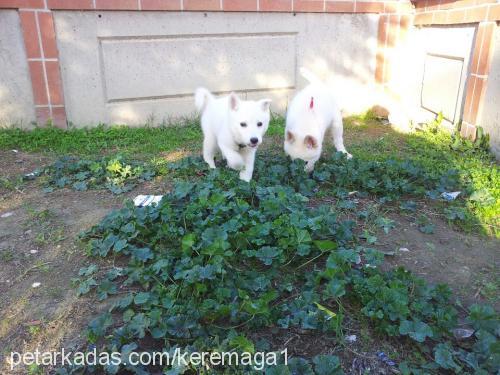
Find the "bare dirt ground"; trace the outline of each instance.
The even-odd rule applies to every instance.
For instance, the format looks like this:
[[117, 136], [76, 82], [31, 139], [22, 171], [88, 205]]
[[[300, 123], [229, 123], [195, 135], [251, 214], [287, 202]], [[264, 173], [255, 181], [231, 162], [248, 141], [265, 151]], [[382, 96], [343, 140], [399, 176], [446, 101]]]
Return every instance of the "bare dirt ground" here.
[[[113, 209], [120, 207], [125, 199], [140, 193], [153, 193], [164, 192], [164, 186], [146, 183], [123, 196], [116, 196], [107, 191], [92, 191], [78, 192], [67, 189], [44, 193], [38, 180], [20, 183], [14, 187], [0, 188], [0, 373], [7, 374], [15, 373], [7, 368], [6, 356], [12, 351], [22, 352], [39, 348], [46, 350], [77, 347], [83, 343], [82, 333], [90, 319], [105, 306], [96, 302], [92, 297], [78, 298], [72, 284], [72, 278], [76, 277], [79, 269], [89, 263], [85, 255], [85, 246], [76, 240], [78, 233], [92, 226]], [[435, 234], [424, 234], [420, 232], [411, 217], [389, 212], [385, 215], [396, 221], [396, 227], [386, 234], [378, 230], [379, 246], [374, 246], [388, 253], [395, 253], [386, 257], [386, 267], [403, 265], [429, 281], [448, 283], [465, 305], [475, 302], [489, 302], [500, 308], [498, 297], [499, 241], [457, 232], [438, 216], [433, 219]], [[49, 157], [18, 152], [6, 151], [0, 153], [0, 177], [14, 179], [52, 161]], [[303, 340], [303, 352], [295, 354], [306, 354], [318, 345], [317, 335], [309, 340], [304, 332], [275, 332], [285, 344]], [[356, 373], [356, 366], [365, 369], [376, 360], [371, 356], [352, 353], [352, 373]], [[362, 352], [368, 343], [359, 341], [357, 346]], [[326, 341], [319, 344], [328, 345]]]

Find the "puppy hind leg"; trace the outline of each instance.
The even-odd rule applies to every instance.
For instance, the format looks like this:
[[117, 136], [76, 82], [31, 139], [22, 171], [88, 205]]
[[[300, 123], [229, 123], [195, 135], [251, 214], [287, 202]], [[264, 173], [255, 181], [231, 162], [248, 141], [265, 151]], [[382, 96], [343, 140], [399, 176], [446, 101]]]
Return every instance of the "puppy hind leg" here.
[[339, 115], [335, 117], [332, 123], [332, 128], [333, 142], [335, 147], [338, 152], [341, 152], [346, 154], [347, 158], [352, 158], [352, 156], [345, 148], [343, 141], [343, 123], [341, 115], [339, 113]]
[[214, 159], [217, 149], [217, 144], [216, 140], [214, 136], [210, 134], [205, 134], [204, 136], [203, 147], [203, 157], [205, 161], [209, 166], [210, 168], [215, 169], [215, 164]]

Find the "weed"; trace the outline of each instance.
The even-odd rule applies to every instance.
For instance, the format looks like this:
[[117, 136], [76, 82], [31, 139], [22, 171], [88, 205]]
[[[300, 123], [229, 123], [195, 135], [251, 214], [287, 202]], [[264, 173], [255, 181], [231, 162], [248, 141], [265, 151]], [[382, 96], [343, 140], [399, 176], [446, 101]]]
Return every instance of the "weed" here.
[[6, 263], [12, 261], [14, 258], [14, 251], [13, 251], [10, 249], [5, 249], [0, 252], [0, 259], [1, 261]]
[[[498, 366], [493, 358], [498, 317], [489, 306], [472, 306], [468, 319], [475, 328], [474, 346], [466, 348], [455, 346], [451, 330], [457, 326], [457, 312], [451, 303], [451, 292], [446, 285], [432, 286], [401, 267], [385, 273], [379, 267], [384, 255], [368, 246], [361, 246], [354, 221], [340, 219], [335, 206], [315, 205], [309, 208], [306, 203], [320, 190], [328, 189], [332, 195], [344, 200], [353, 189], [378, 196], [381, 205], [406, 194], [420, 195], [458, 183], [451, 174], [444, 180], [406, 162], [369, 163], [346, 159], [341, 155], [334, 155], [330, 161], [318, 167], [311, 178], [304, 173], [302, 161], [291, 163], [280, 157], [261, 158], [256, 167], [256, 180], [249, 184], [239, 181], [233, 172], [226, 169], [208, 170], [201, 168], [205, 176], [197, 181], [182, 180], [194, 166], [204, 165], [199, 159], [191, 158], [169, 166], [172, 172], [179, 180], [158, 206], [137, 208], [131, 204], [110, 214], [98, 225], [85, 233], [82, 238], [89, 242], [89, 254], [94, 257], [120, 257], [129, 262], [122, 268], [100, 269], [93, 264], [79, 270], [78, 293], [83, 294], [95, 291], [99, 300], [108, 298], [127, 285], [134, 285], [135, 289], [116, 302], [112, 311], [96, 317], [88, 327], [87, 336], [90, 343], [102, 343], [104, 350], [139, 350], [144, 339], [156, 348], [202, 350], [228, 350], [259, 349], [257, 343], [250, 340], [251, 332], [268, 327], [323, 332], [342, 338], [346, 307], [357, 306], [370, 326], [382, 335], [406, 338], [413, 351], [421, 354], [401, 363], [402, 373], [435, 372], [445, 369], [459, 373], [467, 371], [496, 371]], [[322, 363], [338, 363], [337, 357], [320, 355], [310, 359], [294, 358], [283, 373], [321, 373]], [[372, 223], [389, 232], [395, 223], [381, 216]], [[225, 372], [254, 373], [250, 367], [240, 368], [228, 367]], [[195, 373], [202, 369], [190, 363], [184, 373]], [[109, 371], [135, 370], [122, 363]], [[366, 230], [365, 240], [369, 243], [371, 234]], [[427, 217], [422, 226], [429, 225]]]

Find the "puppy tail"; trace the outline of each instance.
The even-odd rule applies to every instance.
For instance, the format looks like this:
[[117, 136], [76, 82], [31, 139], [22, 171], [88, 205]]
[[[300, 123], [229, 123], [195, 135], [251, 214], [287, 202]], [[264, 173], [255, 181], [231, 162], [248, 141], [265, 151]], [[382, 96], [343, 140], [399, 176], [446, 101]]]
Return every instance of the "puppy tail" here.
[[207, 105], [209, 101], [210, 101], [214, 98], [213, 96], [207, 89], [203, 88], [197, 88], [195, 92], [195, 105], [198, 111], [203, 112]]
[[321, 81], [310, 71], [304, 67], [301, 67], [300, 70], [301, 75], [310, 83], [317, 83]]

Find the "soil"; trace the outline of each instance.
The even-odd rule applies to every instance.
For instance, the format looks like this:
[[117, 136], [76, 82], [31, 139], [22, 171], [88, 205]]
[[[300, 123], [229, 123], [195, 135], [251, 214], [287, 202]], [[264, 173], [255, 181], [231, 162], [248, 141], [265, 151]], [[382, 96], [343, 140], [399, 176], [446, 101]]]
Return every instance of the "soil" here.
[[[167, 188], [164, 182], [143, 184], [125, 195], [116, 196], [107, 191], [92, 191], [78, 192], [67, 189], [44, 193], [39, 180], [21, 182], [13, 187], [0, 187], [0, 374], [26, 373], [25, 369], [11, 371], [6, 360], [11, 351], [22, 352], [35, 349], [52, 350], [78, 347], [85, 342], [82, 333], [90, 320], [100, 311], [106, 308], [105, 304], [96, 302], [95, 297], [78, 297], [72, 283], [80, 268], [90, 263], [85, 254], [85, 246], [76, 240], [79, 233], [95, 224], [112, 210], [121, 207], [124, 199], [141, 193], [162, 194]], [[499, 310], [497, 269], [500, 265], [500, 241], [463, 233], [455, 230], [439, 216], [431, 218], [435, 226], [434, 234], [420, 233], [412, 215], [405, 216], [395, 211], [385, 214], [397, 224], [387, 235], [378, 229], [378, 248], [387, 253], [385, 267], [403, 265], [432, 283], [443, 282], [449, 284], [464, 306], [477, 302], [490, 302]], [[269, 335], [276, 344], [286, 344], [291, 349], [289, 354], [305, 355], [314, 354], [318, 347], [331, 348], [329, 352], [341, 356], [347, 373], [361, 373], [368, 369], [380, 373], [390, 373], [391, 369], [379, 361], [375, 355], [382, 345], [363, 333], [363, 327], [355, 327], [358, 340], [345, 350], [332, 343], [329, 338], [298, 331], [262, 332], [262, 336]], [[0, 151], [0, 165], [1, 177], [13, 180], [51, 162], [51, 157], [10, 151]], [[400, 344], [393, 342], [393, 349]]]

